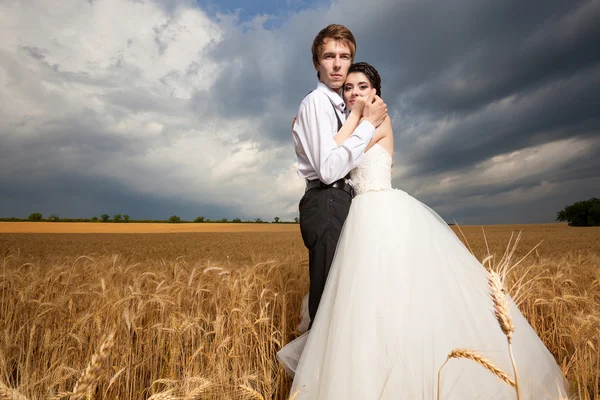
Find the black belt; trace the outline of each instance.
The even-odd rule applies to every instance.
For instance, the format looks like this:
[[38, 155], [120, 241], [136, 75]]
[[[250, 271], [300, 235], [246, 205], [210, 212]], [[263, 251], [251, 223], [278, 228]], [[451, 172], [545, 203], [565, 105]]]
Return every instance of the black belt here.
[[353, 187], [349, 184], [345, 178], [343, 178], [330, 184], [326, 184], [317, 179], [318, 180], [311, 180], [307, 181], [306, 189], [305, 192], [316, 188], [336, 188], [344, 190], [352, 196], [354, 196], [354, 191]]

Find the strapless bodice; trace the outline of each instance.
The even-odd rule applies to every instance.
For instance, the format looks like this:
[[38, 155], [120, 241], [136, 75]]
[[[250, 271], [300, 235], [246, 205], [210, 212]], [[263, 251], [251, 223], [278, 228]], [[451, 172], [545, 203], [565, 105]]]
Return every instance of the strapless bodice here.
[[365, 153], [364, 158], [360, 165], [351, 171], [351, 179], [357, 196], [369, 191], [377, 191], [391, 188], [391, 177], [392, 157], [382, 146], [376, 143]]

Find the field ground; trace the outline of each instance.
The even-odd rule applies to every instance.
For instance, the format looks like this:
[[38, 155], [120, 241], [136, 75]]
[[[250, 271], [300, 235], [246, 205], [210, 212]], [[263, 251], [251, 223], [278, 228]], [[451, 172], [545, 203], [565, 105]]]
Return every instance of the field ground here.
[[[28, 398], [68, 398], [72, 391], [85, 393], [91, 398], [146, 399], [161, 393], [162, 399], [285, 399], [291, 381], [275, 361], [274, 353], [296, 335], [300, 301], [308, 287], [307, 255], [296, 224], [241, 224], [21, 223], [1, 222], [0, 227], [0, 253], [4, 257], [0, 273], [0, 398], [11, 396], [9, 386]], [[454, 229], [481, 261], [489, 251], [499, 261], [515, 231], [523, 230], [514, 262], [538, 245], [509, 278], [514, 282], [528, 269], [531, 280], [520, 308], [565, 371], [574, 394], [581, 399], [600, 399], [600, 228], [573, 228], [563, 224], [467, 226]], [[115, 333], [113, 344], [93, 358], [108, 331]], [[87, 378], [79, 378], [90, 362]]]
[[[56, 260], [84, 255], [94, 257], [116, 254], [139, 261], [156, 260], [169, 260], [184, 256], [189, 261], [229, 261], [231, 265], [248, 265], [256, 262], [275, 261], [292, 256], [295, 262], [307, 261], [307, 252], [302, 243], [298, 224], [218, 224], [104, 223], [0, 222], [0, 252], [17, 249], [31, 260]], [[521, 241], [517, 248], [517, 256], [524, 255], [536, 246], [539, 254], [545, 257], [556, 257], [572, 254], [600, 253], [600, 227], [574, 228], [566, 224], [554, 224], [468, 226], [451, 227], [463, 239], [480, 260], [487, 254], [486, 238], [492, 254], [502, 255], [512, 235], [522, 231]]]

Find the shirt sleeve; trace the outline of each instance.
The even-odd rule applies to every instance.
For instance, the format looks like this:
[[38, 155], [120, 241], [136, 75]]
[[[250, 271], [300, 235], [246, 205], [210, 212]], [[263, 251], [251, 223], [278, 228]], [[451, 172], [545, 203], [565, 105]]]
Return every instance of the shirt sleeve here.
[[294, 130], [295, 135], [301, 143], [309, 162], [322, 182], [326, 184], [330, 184], [344, 177], [361, 162], [364, 155], [364, 151], [375, 131], [375, 127], [368, 121], [363, 121], [354, 131], [339, 147], [335, 144], [334, 137], [336, 132], [332, 131], [332, 126], [337, 126], [337, 122], [332, 105], [325, 94], [312, 96], [301, 104]]

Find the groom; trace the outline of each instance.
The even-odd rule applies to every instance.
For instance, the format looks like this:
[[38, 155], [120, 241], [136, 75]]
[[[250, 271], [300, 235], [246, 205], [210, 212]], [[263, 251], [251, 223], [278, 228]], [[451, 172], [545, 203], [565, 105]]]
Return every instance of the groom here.
[[345, 119], [345, 105], [340, 93], [349, 68], [354, 59], [356, 48], [356, 41], [351, 31], [343, 25], [333, 24], [321, 30], [314, 39], [312, 46], [312, 58], [319, 82], [316, 88], [304, 98], [299, 108], [296, 121], [293, 126], [293, 135], [298, 164], [298, 175], [306, 181], [305, 193], [299, 203], [300, 227], [303, 240], [309, 251], [309, 269], [310, 281], [309, 302], [310, 328], [314, 320], [336, 248], [341, 229], [348, 214], [353, 195], [353, 189], [349, 181], [349, 172], [361, 162], [366, 148], [376, 129], [387, 116], [387, 107], [378, 96], [374, 96], [373, 101], [367, 101], [363, 113], [363, 120], [350, 136], [338, 147], [333, 139]]

